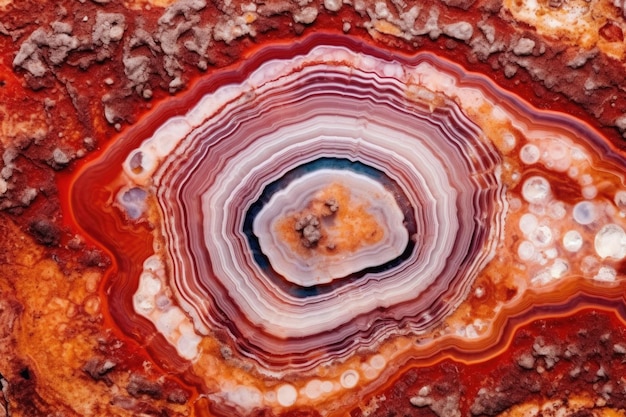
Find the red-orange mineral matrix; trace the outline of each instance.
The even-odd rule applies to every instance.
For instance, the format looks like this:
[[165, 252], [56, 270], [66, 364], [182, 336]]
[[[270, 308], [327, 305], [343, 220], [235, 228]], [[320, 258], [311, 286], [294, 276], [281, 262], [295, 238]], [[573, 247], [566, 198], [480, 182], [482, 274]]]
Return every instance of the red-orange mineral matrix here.
[[0, 183], [3, 234], [0, 288], [0, 348], [6, 360], [0, 367], [0, 410], [9, 415], [82, 415], [343, 416], [624, 415], [624, 264], [626, 253], [626, 190], [621, 134], [626, 127], [623, 73], [624, 9], [611, 1], [514, 3], [493, 1], [389, 2], [185, 2], [0, 3], [2, 168]]

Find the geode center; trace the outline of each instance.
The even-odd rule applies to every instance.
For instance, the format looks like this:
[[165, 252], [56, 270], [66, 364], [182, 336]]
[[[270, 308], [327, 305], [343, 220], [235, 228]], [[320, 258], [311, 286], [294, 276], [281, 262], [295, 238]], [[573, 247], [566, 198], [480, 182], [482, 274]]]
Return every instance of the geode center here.
[[289, 282], [305, 287], [328, 283], [366, 268], [383, 264], [399, 256], [407, 246], [409, 235], [404, 225], [404, 216], [393, 195], [374, 179], [348, 171], [326, 169], [319, 170], [295, 180], [285, 188], [275, 194], [259, 213], [254, 222], [253, 229], [263, 252], [268, 258], [273, 268]]

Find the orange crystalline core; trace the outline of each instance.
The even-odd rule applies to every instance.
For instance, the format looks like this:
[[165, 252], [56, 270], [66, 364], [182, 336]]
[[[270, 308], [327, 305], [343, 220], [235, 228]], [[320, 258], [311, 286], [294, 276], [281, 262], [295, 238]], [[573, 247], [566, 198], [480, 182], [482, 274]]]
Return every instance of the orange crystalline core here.
[[[378, 243], [384, 237], [384, 232], [376, 217], [369, 210], [370, 205], [366, 202], [352, 199], [350, 191], [344, 186], [338, 183], [333, 183], [326, 188], [318, 192], [304, 209], [295, 213], [290, 213], [276, 222], [275, 227], [276, 232], [281, 240], [289, 245], [292, 252], [301, 257], [309, 257], [314, 255], [337, 256], [352, 253], [361, 248]], [[309, 215], [319, 220], [319, 228], [320, 236], [317, 242], [310, 244], [303, 236], [302, 230], [298, 230], [297, 223]], [[331, 210], [331, 203], [336, 207], [335, 211]]]

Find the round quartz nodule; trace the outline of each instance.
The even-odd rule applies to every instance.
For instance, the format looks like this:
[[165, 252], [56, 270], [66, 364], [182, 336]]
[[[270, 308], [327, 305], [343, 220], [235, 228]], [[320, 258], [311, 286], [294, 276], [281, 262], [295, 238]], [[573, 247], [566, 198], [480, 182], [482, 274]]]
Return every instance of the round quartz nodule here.
[[119, 192], [117, 196], [117, 201], [128, 217], [132, 220], [137, 220], [142, 216], [147, 209], [147, 201], [148, 193], [143, 189], [138, 187], [134, 187], [129, 189], [125, 189]]
[[519, 223], [519, 227], [524, 235], [529, 235], [534, 232], [538, 225], [538, 220], [536, 216], [530, 213], [526, 213], [520, 218]]
[[356, 386], [359, 380], [359, 374], [354, 370], [347, 370], [342, 374], [341, 379], [341, 385], [345, 388], [352, 388]]
[[304, 389], [305, 394], [310, 398], [313, 399], [317, 398], [322, 395], [322, 382], [318, 379], [313, 379], [308, 382]]
[[521, 260], [525, 261], [529, 260], [533, 258], [535, 254], [535, 248], [533, 244], [531, 242], [527, 241], [523, 241], [518, 247], [518, 256], [519, 256]]
[[564, 276], [568, 270], [569, 268], [569, 264], [563, 259], [555, 259], [554, 263], [553, 264], [550, 268], [550, 273], [553, 279], [554, 278], [560, 278]]
[[563, 237], [563, 245], [566, 250], [570, 252], [576, 252], [581, 249], [583, 243], [583, 239], [581, 235], [578, 231], [574, 230], [569, 230], [571, 231], [567, 231]]
[[258, 237], [260, 246], [273, 268], [288, 281], [304, 287], [325, 284], [372, 266], [381, 265], [401, 255], [409, 242], [409, 235], [404, 225], [404, 216], [393, 195], [378, 182], [366, 176], [343, 170], [322, 169], [296, 179], [284, 189], [276, 192], [254, 219], [253, 232]]
[[533, 164], [539, 161], [541, 155], [540, 151], [538, 147], [532, 144], [525, 144], [520, 151], [520, 158], [522, 162], [528, 165]]
[[527, 179], [524, 183], [522, 189], [522, 195], [527, 202], [533, 204], [542, 204], [546, 202], [550, 198], [551, 190], [549, 182], [544, 177], [538, 176], [534, 176]]
[[278, 388], [277, 393], [277, 400], [281, 406], [290, 406], [294, 404], [297, 400], [298, 394], [294, 386], [290, 384], [284, 384]]
[[595, 207], [593, 203], [588, 201], [583, 201], [574, 205], [573, 214], [574, 220], [579, 224], [583, 225], [587, 225], [592, 223], [595, 219], [596, 215]]
[[623, 228], [616, 224], [607, 224], [595, 235], [594, 245], [596, 253], [602, 258], [611, 258], [620, 260], [626, 257], [626, 233]]
[[615, 281], [617, 274], [616, 270], [615, 269], [611, 267], [603, 266], [604, 267], [600, 267], [598, 272], [594, 277], [595, 280], [606, 282], [611, 282]]

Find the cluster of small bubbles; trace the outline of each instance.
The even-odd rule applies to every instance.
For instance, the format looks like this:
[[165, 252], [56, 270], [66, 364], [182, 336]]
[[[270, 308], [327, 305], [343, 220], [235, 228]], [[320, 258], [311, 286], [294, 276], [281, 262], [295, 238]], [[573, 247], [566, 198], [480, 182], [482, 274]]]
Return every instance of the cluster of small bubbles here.
[[[529, 203], [528, 212], [521, 215], [518, 221], [518, 226], [525, 238], [517, 247], [517, 253], [520, 260], [526, 263], [532, 263], [542, 266], [548, 266], [549, 262], [558, 257], [558, 251], [553, 245], [555, 240], [559, 238], [557, 230], [552, 227], [552, 219], [559, 219], [564, 217], [567, 212], [563, 203], [552, 199], [550, 185], [544, 177], [535, 176], [527, 179], [522, 187], [522, 195], [525, 201]], [[562, 264], [558, 264], [553, 271], [549, 269], [545, 269], [534, 275], [532, 282], [536, 284], [546, 283], [555, 277], [561, 277]]]
[[[517, 256], [530, 276], [530, 284], [534, 286], [547, 285], [555, 281], [580, 272], [589, 277], [599, 274], [598, 279], [610, 280], [610, 271], [603, 269], [601, 274], [597, 273], [602, 266], [597, 256], [584, 256], [576, 257], [582, 261], [574, 263], [568, 258], [568, 254], [580, 253], [585, 246], [585, 238], [583, 234], [590, 227], [599, 223], [601, 214], [608, 214], [597, 201], [582, 200], [570, 206], [567, 202], [555, 198], [548, 177], [536, 175], [526, 178], [522, 185], [521, 194], [522, 199], [517, 225], [523, 237], [517, 246]], [[522, 147], [521, 156], [526, 164], [534, 161], [539, 150], [539, 162], [554, 170], [565, 172], [574, 168], [570, 165], [576, 159], [565, 144], [557, 140], [550, 144], [529, 144]], [[588, 187], [590, 192], [595, 188], [592, 176], [586, 175], [578, 178], [581, 188]], [[626, 192], [622, 195], [624, 208], [626, 208]], [[548, 162], [551, 157], [564, 164]], [[602, 235], [601, 242], [610, 238]], [[567, 222], [573, 222], [568, 228]], [[585, 228], [580, 230], [575, 227]]]
[[[563, 201], [555, 200], [549, 180], [545, 176], [537, 175], [527, 177], [522, 185], [520, 207], [515, 207], [515, 212], [526, 211], [518, 218], [517, 225], [524, 237], [517, 246], [517, 255], [532, 276], [530, 282], [534, 285], [543, 285], [560, 278], [579, 269], [582, 274], [598, 281], [610, 282], [616, 280], [617, 272], [612, 266], [604, 264], [602, 260], [614, 261], [626, 259], [626, 233], [620, 224], [610, 223], [601, 227], [604, 217], [618, 215], [626, 218], [626, 190], [618, 190], [614, 196], [614, 205], [605, 206], [594, 200], [598, 195], [598, 189], [593, 177], [584, 167], [588, 157], [581, 149], [559, 138], [546, 138], [542, 141], [524, 144], [519, 151], [520, 161], [527, 165], [540, 163], [552, 171], [566, 173], [579, 184], [582, 200], [570, 206]], [[590, 249], [589, 245], [585, 246], [587, 232], [594, 226], [599, 228], [594, 230], [593, 248], [596, 253], [589, 254], [583, 253], [579, 254], [580, 263], [574, 267], [567, 258], [567, 253], [575, 254]], [[569, 217], [574, 222], [572, 226], [567, 227], [563, 230], [555, 220], [562, 221]], [[537, 269], [533, 271], [533, 263]], [[524, 209], [524, 203], [529, 203]]]
[[165, 273], [165, 268], [158, 256], [152, 256], [144, 261], [143, 270], [140, 276], [137, 290], [133, 297], [133, 306], [136, 312], [154, 323], [157, 329], [171, 344], [175, 346], [179, 354], [186, 359], [191, 359], [196, 357], [198, 353], [198, 346], [201, 339], [181, 309], [172, 303], [163, 284]]
[[306, 385], [303, 390], [304, 395], [311, 399], [315, 399], [325, 394], [327, 394], [333, 391], [334, 387], [333, 383], [329, 381], [322, 381], [318, 379], [311, 379]]

